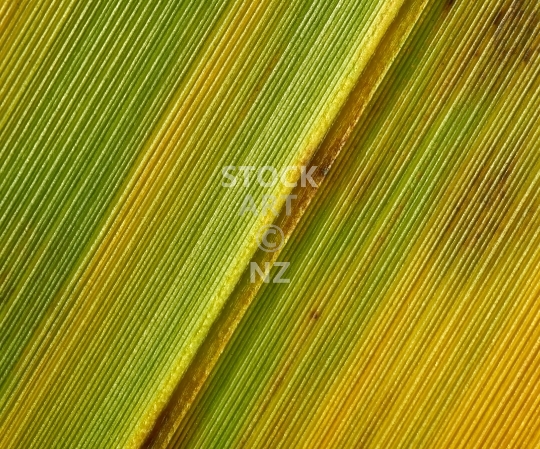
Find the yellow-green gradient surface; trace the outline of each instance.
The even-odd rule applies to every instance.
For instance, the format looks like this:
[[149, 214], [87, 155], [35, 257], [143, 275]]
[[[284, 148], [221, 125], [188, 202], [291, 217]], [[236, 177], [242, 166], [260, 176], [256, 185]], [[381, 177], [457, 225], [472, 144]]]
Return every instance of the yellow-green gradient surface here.
[[[540, 444], [540, 46], [540, 7], [535, 0], [290, 0], [143, 0], [3, 0], [0, 4], [0, 448], [198, 447], [203, 448], [509, 447], [534, 448]], [[316, 165], [318, 188], [294, 189], [284, 185], [223, 188], [223, 166], [285, 166]], [[300, 197], [290, 216], [238, 214], [247, 193], [260, 205], [265, 196], [292, 193]], [[250, 283], [249, 261], [290, 261], [289, 284]], [[279, 254], [265, 255], [256, 249], [262, 228], [273, 222], [285, 229], [286, 244]]]

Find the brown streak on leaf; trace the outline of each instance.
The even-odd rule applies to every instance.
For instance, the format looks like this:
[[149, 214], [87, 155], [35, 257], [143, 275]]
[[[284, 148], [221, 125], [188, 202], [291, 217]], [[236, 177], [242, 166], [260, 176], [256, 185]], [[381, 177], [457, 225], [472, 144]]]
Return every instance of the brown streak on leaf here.
[[[251, 285], [248, 266], [219, 316], [213, 324], [205, 340], [176, 388], [169, 402], [162, 412], [156, 424], [141, 447], [164, 447], [175, 434], [179, 436], [177, 442], [185, 438], [182, 424], [186, 422], [185, 416], [225, 348], [233, 333], [262, 284], [262, 279]], [[406, 2], [380, 43], [372, 58], [367, 65], [329, 131], [314, 153], [307, 167], [317, 166], [313, 179], [319, 185], [329, 173], [332, 165], [347, 142], [371, 100], [376, 88], [384, 77], [391, 63], [403, 44], [404, 31], [414, 23], [422, 9], [421, 5], [411, 0]], [[290, 237], [318, 189], [308, 184], [304, 189], [300, 185], [291, 192], [297, 196], [293, 213], [288, 217], [284, 207], [274, 224], [282, 229], [286, 238]], [[252, 260], [261, 266], [265, 262], [275, 263], [280, 253], [265, 253], [258, 249]], [[280, 386], [292, 361], [291, 358], [280, 368], [266, 401]], [[270, 74], [273, 67], [272, 62], [266, 72]], [[307, 338], [310, 332], [305, 332], [302, 338]], [[250, 435], [246, 435], [243, 444], [248, 439]]]

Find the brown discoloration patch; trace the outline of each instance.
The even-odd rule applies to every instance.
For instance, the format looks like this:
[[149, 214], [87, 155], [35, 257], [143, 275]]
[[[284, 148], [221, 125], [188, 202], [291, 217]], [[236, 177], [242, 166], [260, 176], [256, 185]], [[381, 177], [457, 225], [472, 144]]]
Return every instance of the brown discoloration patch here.
[[[491, 19], [491, 25], [483, 34], [476, 37], [472, 46], [473, 51], [464, 71], [464, 78], [471, 75], [475, 67], [481, 69], [476, 71], [476, 83], [478, 87], [472, 93], [473, 97], [481, 92], [487, 91], [491, 97], [501, 94], [501, 89], [506, 89], [511, 85], [508, 81], [510, 77], [517, 79], [520, 75], [520, 71], [527, 70], [540, 44], [538, 33], [539, 19], [538, 12], [528, 7], [523, 6], [522, 2], [514, 1], [506, 3], [502, 8], [493, 12]], [[494, 75], [487, 76], [488, 72]], [[492, 63], [496, 60], [497, 64]]]
[[331, 164], [325, 164], [321, 166], [320, 165], [319, 169], [321, 176], [326, 177], [329, 172], [331, 168]]
[[319, 310], [315, 309], [310, 312], [309, 316], [311, 320], [315, 321], [319, 319], [321, 315], [321, 313]]
[[501, 25], [502, 22], [508, 11], [506, 8], [501, 8], [496, 14], [492, 22], [493, 26], [497, 28]]
[[448, 13], [453, 9], [457, 2], [457, 0], [446, 0], [444, 6], [444, 12], [447, 13]]
[[529, 64], [534, 52], [533, 51], [531, 48], [528, 48], [525, 52], [522, 59], [525, 64]]
[[493, 20], [493, 26], [496, 28], [494, 36], [494, 42], [500, 60], [506, 60], [516, 57], [525, 52], [527, 55], [523, 57], [523, 60], [530, 59], [535, 49], [534, 37], [537, 31], [540, 21], [540, 14], [537, 10], [532, 11], [526, 8], [523, 1], [515, 1], [507, 8], [501, 8], [495, 16]]
[[[487, 244], [500, 234], [505, 225], [505, 213], [495, 213], [502, 207], [507, 209], [514, 199], [508, 196], [508, 188], [516, 168], [519, 156], [515, 154], [509, 156], [504, 165], [495, 171], [491, 169], [495, 156], [500, 150], [494, 148], [491, 155], [486, 160], [471, 180], [464, 195], [457, 201], [442, 234], [441, 245], [450, 240], [461, 241], [459, 251], [463, 253], [478, 252], [484, 251]], [[472, 220], [472, 226], [464, 233], [469, 224], [463, 221], [464, 213], [468, 216], [467, 220]]]

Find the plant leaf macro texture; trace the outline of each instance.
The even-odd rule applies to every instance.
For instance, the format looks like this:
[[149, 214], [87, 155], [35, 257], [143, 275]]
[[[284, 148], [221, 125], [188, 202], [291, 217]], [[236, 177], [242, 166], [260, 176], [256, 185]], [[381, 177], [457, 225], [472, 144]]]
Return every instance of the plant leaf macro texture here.
[[0, 448], [347, 448], [370, 447], [397, 448], [537, 448], [540, 444], [540, 4], [535, 0], [100, 0], [1, 0], [0, 11]]

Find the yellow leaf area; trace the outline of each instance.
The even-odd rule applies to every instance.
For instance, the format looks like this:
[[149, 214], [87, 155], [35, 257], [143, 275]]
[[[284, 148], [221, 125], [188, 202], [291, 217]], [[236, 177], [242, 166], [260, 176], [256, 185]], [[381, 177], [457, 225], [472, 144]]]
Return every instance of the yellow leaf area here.
[[[158, 434], [148, 446], [200, 447], [536, 447], [540, 441], [539, 351], [540, 337], [540, 145], [539, 13], [535, 2], [458, 2], [428, 2], [393, 64], [277, 259], [290, 261], [290, 285], [263, 284], [194, 401], [180, 392], [170, 415], [183, 413], [171, 438]], [[331, 134], [318, 149], [329, 154], [336, 146]], [[346, 108], [354, 109], [360, 100], [351, 98]]]

